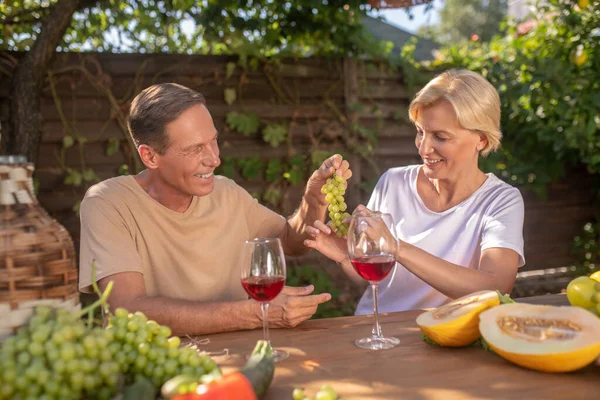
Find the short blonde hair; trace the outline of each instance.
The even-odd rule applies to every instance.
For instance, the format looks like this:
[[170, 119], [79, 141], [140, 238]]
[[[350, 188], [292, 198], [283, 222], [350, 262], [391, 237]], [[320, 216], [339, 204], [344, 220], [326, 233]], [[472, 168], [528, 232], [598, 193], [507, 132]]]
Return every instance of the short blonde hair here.
[[409, 116], [412, 122], [416, 121], [419, 112], [422, 107], [430, 107], [443, 100], [451, 104], [457, 116], [458, 123], [465, 129], [476, 131], [485, 135], [488, 141], [487, 145], [480, 151], [481, 155], [486, 156], [491, 152], [497, 150], [500, 145], [502, 134], [500, 127], [500, 99], [496, 90], [487, 80], [477, 73], [466, 70], [448, 70], [432, 79], [426, 86], [419, 91], [409, 107]]

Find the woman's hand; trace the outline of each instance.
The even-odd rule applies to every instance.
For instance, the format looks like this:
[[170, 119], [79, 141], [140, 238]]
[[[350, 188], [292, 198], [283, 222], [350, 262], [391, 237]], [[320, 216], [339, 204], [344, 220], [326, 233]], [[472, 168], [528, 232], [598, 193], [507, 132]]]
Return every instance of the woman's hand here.
[[334, 229], [320, 221], [316, 220], [313, 226], [306, 226], [306, 232], [310, 235], [310, 239], [306, 239], [304, 242], [305, 246], [316, 250], [330, 259], [340, 264], [347, 256], [347, 242], [345, 237], [339, 238], [335, 233]]
[[359, 240], [364, 240], [366, 236], [371, 242], [376, 244], [379, 243], [381, 247], [381, 251], [397, 257], [397, 252], [400, 242], [392, 233], [390, 229], [393, 225], [393, 221], [389, 214], [384, 214], [378, 211], [374, 211], [370, 210], [363, 205], [359, 205], [354, 211], [352, 215], [355, 216], [379, 216], [382, 218], [365, 218], [363, 221], [367, 223], [361, 230]]

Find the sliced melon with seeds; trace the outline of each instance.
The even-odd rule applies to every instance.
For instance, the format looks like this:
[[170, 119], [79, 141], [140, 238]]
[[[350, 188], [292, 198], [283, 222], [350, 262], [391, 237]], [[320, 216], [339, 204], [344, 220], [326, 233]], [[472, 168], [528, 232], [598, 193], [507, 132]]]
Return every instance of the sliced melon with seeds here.
[[581, 307], [567, 306], [544, 306], [524, 304], [506, 304], [486, 311], [481, 314], [479, 328], [482, 335], [488, 344], [498, 355], [523, 367], [546, 372], [565, 372], [579, 369], [593, 362], [600, 354], [600, 319]]
[[442, 346], [460, 347], [469, 345], [481, 337], [479, 330], [479, 314], [488, 309], [500, 305], [499, 294], [495, 291], [486, 290], [473, 293], [463, 297], [454, 300], [447, 304], [419, 315], [416, 321], [423, 333], [438, 344]]

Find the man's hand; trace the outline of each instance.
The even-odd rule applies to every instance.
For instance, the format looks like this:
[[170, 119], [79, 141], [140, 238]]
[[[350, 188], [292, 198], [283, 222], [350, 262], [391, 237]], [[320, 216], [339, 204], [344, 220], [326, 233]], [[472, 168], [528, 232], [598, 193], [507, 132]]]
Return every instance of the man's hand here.
[[321, 193], [321, 189], [327, 179], [331, 177], [335, 173], [348, 180], [352, 175], [348, 161], [342, 159], [342, 155], [336, 154], [324, 161], [320, 167], [312, 174], [308, 181], [305, 195], [315, 199], [322, 205], [328, 205], [325, 199], [325, 195]]
[[269, 326], [276, 328], [290, 328], [294, 327], [313, 316], [317, 309], [318, 305], [331, 299], [330, 293], [324, 293], [316, 295], [310, 295], [315, 288], [311, 285], [307, 287], [295, 287], [285, 286], [281, 293], [270, 303], [269, 312]]

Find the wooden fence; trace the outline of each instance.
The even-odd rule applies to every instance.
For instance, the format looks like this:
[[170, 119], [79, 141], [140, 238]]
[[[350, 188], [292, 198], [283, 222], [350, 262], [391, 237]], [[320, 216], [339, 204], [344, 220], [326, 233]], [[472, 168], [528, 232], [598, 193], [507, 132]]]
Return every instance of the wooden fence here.
[[[79, 221], [72, 208], [82, 197], [89, 184], [78, 187], [64, 184], [65, 168], [78, 168], [83, 163], [102, 179], [117, 175], [118, 168], [129, 161], [125, 132], [120, 124], [134, 95], [152, 83], [177, 82], [200, 91], [207, 99], [209, 109], [220, 132], [222, 157], [236, 158], [258, 156], [264, 161], [272, 157], [287, 157], [291, 152], [306, 154], [315, 149], [332, 151], [344, 150], [341, 139], [353, 122], [365, 129], [377, 131], [378, 141], [372, 156], [373, 164], [355, 155], [350, 155], [354, 176], [348, 196], [349, 207], [368, 200], [368, 190], [359, 190], [358, 182], [374, 182], [386, 168], [420, 162], [414, 143], [414, 130], [405, 117], [412, 92], [405, 87], [402, 76], [380, 65], [346, 60], [309, 59], [289, 60], [275, 67], [252, 69], [232, 68], [237, 59], [233, 57], [166, 55], [73, 53], [62, 53], [57, 56], [53, 66], [53, 77], [46, 86], [42, 101], [43, 136], [36, 168], [40, 202], [66, 226], [77, 242], [79, 235]], [[526, 216], [525, 233], [527, 270], [565, 266], [571, 263], [570, 248], [573, 237], [580, 233], [583, 224], [593, 216], [592, 197], [586, 173], [573, 173], [563, 182], [550, 186], [547, 201], [525, 191]], [[262, 122], [282, 123], [289, 127], [290, 145], [273, 148], [258, 137], [247, 137], [228, 128], [225, 117], [232, 111], [257, 114]], [[0, 74], [0, 119], [3, 135], [7, 134], [8, 100], [10, 76]], [[297, 206], [302, 187], [289, 188], [280, 211], [288, 215]], [[62, 137], [73, 132], [85, 138], [86, 143], [63, 150]], [[246, 181], [236, 175], [236, 180], [251, 192], [260, 192], [268, 185], [264, 180]], [[236, 89], [237, 99], [230, 106], [225, 100], [224, 89]], [[123, 150], [107, 155], [108, 142], [117, 139]], [[320, 262], [317, 256], [301, 258], [302, 262]], [[18, 58], [19, 54], [11, 53], [4, 56]]]

